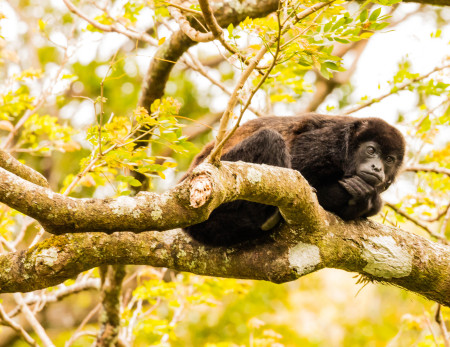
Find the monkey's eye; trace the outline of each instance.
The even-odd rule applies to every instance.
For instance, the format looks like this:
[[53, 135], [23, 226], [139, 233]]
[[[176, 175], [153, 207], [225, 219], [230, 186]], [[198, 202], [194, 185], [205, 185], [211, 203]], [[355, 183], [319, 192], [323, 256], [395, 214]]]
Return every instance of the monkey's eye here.
[[373, 155], [376, 151], [374, 147], [372, 146], [368, 146], [366, 150], [366, 153], [370, 155]]
[[388, 158], [387, 156], [385, 160], [387, 162], [385, 163], [392, 164], [395, 162], [395, 157], [391, 156], [388, 156]]

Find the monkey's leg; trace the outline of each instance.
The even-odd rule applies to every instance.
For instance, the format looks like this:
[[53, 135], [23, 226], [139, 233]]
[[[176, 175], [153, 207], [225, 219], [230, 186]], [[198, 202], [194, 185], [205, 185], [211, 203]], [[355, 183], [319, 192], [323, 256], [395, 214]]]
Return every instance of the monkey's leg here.
[[[216, 246], [230, 246], [243, 241], [259, 238], [269, 234], [269, 229], [273, 228], [277, 223], [279, 219], [278, 208], [274, 206], [260, 204], [241, 200], [237, 200], [229, 203], [225, 203], [212, 212], [208, 220], [199, 224], [184, 229], [195, 239], [205, 244]], [[290, 156], [285, 141], [279, 133], [270, 129], [262, 129], [252, 135], [235, 146], [222, 156], [221, 160], [228, 161], [236, 161], [241, 160], [247, 162], [285, 167], [290, 167]]]

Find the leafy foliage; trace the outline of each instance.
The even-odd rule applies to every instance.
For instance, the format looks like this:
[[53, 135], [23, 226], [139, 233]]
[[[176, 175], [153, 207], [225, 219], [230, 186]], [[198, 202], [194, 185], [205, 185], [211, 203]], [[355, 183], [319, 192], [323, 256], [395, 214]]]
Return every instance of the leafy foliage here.
[[[396, 4], [399, 0], [381, 0], [359, 4], [339, 0], [300, 20], [296, 17], [317, 1], [282, 1], [280, 10], [264, 18], [247, 18], [240, 23], [229, 24], [224, 30], [225, 39], [238, 53], [224, 53], [218, 42], [200, 44], [176, 64], [167, 83], [164, 97], [156, 100], [149, 109], [137, 105], [143, 77], [156, 50], [165, 50], [175, 22], [170, 18], [167, 1], [73, 2], [78, 9], [94, 22], [135, 33], [145, 32], [157, 40], [157, 47], [114, 33], [106, 33], [53, 2], [30, 0], [0, 8], [0, 127], [1, 147], [46, 175], [53, 189], [82, 198], [125, 195], [142, 188], [142, 175], [150, 180], [152, 189], [161, 190], [176, 183], [175, 169], [182, 171], [197, 149], [187, 138], [188, 128], [200, 147], [210, 141], [216, 125], [210, 114], [222, 113], [241, 73], [262, 48], [267, 48], [267, 52], [239, 93], [243, 105], [263, 80], [256, 102], [250, 104], [262, 114], [275, 113], [291, 114], [308, 104], [324, 84], [329, 87], [328, 98], [323, 97], [320, 107], [340, 113], [355, 102], [354, 92], [357, 88], [351, 79], [341, 79], [350, 55], [339, 54], [339, 48], [357, 48], [357, 43], [396, 29], [392, 19], [406, 21], [409, 16], [420, 18], [426, 10], [428, 18], [438, 18], [429, 37], [448, 48], [448, 19], [442, 10], [420, 9], [416, 13], [385, 7]], [[130, 267], [123, 298], [121, 335], [136, 346], [160, 345], [185, 346], [358, 346], [444, 345], [434, 318], [434, 304], [393, 288], [366, 286], [359, 293], [349, 275], [329, 271], [311, 275], [299, 281], [285, 285], [203, 277], [146, 267]], [[358, 101], [365, 115], [386, 115], [376, 110], [391, 98], [410, 95], [410, 112], [404, 113], [404, 101], [389, 106], [408, 139], [408, 164], [450, 169], [450, 144], [448, 138], [450, 123], [450, 81], [445, 57], [435, 71], [419, 69], [414, 60], [405, 57], [387, 83], [386, 94], [368, 93]], [[428, 232], [412, 221], [419, 221], [435, 234], [450, 237], [448, 214], [450, 179], [448, 173], [420, 172], [402, 175], [395, 197], [387, 197], [399, 211], [386, 208], [378, 220], [396, 225], [405, 224], [409, 230], [428, 236]], [[45, 308], [43, 323], [57, 346], [62, 346], [73, 336], [78, 324], [97, 303], [98, 295], [85, 291], [52, 306], [40, 300], [33, 308], [36, 312]], [[0, 252], [25, 249], [42, 237], [25, 217], [2, 205], [0, 209]], [[87, 278], [98, 278], [92, 270], [60, 286], [41, 291], [39, 299]], [[201, 8], [196, 3], [182, 3], [188, 10], [180, 10], [191, 20]], [[78, 337], [72, 346], [91, 346], [92, 335]], [[4, 342], [1, 334], [0, 346], [22, 346], [22, 342]], [[5, 295], [4, 302], [9, 311], [16, 301]], [[98, 330], [98, 324], [90, 322], [84, 330]], [[373, 60], [371, 69], [385, 69]], [[444, 309], [443, 314], [448, 325], [449, 309]], [[378, 54], [390, 54], [383, 47]], [[359, 60], [355, 53], [350, 59]]]

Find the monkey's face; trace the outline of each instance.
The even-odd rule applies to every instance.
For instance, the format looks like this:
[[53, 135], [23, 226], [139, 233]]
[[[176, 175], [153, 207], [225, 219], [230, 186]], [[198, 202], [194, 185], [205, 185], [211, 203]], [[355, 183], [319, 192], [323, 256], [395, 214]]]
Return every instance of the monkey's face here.
[[394, 153], [383, 153], [379, 144], [374, 141], [368, 141], [360, 144], [355, 155], [355, 173], [370, 185], [376, 188], [389, 185], [394, 175], [399, 162]]

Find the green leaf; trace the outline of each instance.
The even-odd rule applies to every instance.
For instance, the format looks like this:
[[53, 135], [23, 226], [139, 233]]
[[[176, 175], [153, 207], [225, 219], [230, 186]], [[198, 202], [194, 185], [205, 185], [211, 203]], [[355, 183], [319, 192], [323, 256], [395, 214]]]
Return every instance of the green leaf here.
[[324, 27], [324, 32], [329, 32], [333, 23], [334, 22], [330, 21], [326, 23]]
[[324, 63], [323, 62], [323, 67], [324, 66], [328, 69], [333, 70], [340, 71], [343, 69], [340, 66], [333, 62], [329, 61], [328, 61]]
[[129, 183], [131, 186], [136, 187], [141, 186], [142, 184], [141, 182], [136, 179], [133, 178]]
[[322, 65], [319, 71], [320, 71], [320, 73], [324, 78], [329, 79], [333, 76], [332, 75], [328, 70], [325, 65]]
[[333, 25], [331, 30], [334, 31], [340, 27], [345, 24], [346, 20], [345, 17], [340, 18], [334, 25]]
[[369, 18], [369, 21], [374, 22], [372, 21], [376, 21], [381, 12], [381, 7], [377, 8], [379, 9], [374, 10], [371, 14]]
[[365, 22], [367, 19], [368, 15], [368, 11], [369, 10], [365, 9], [361, 12], [359, 19], [360, 17], [360, 21], [362, 22]]
[[388, 26], [389, 26], [390, 23], [386, 22], [382, 23], [380, 23], [374, 24], [375, 28], [374, 26], [374, 30], [381, 30]]

